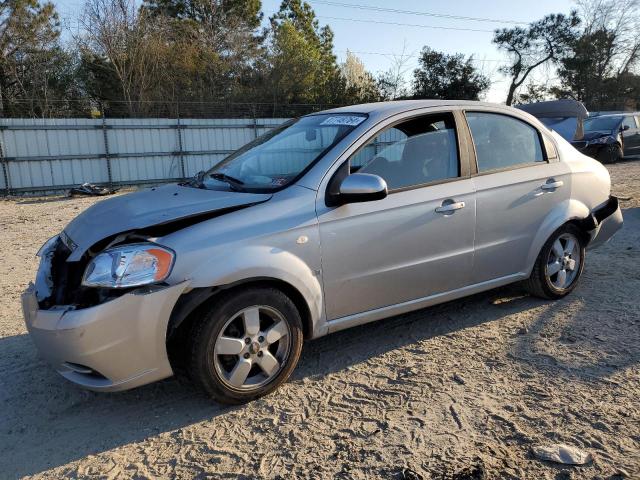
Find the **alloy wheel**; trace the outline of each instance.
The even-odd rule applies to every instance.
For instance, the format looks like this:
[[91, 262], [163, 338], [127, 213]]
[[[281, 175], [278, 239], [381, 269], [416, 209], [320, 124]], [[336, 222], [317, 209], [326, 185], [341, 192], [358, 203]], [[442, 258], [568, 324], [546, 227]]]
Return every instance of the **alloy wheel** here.
[[550, 251], [546, 267], [546, 276], [550, 284], [558, 290], [564, 290], [571, 286], [578, 274], [582, 260], [581, 255], [581, 246], [578, 238], [574, 235], [570, 233], [563, 233], [555, 240]]
[[220, 331], [215, 342], [213, 354], [213, 361], [215, 369], [222, 382], [230, 389], [245, 391], [253, 391], [261, 388], [272, 380], [281, 370], [291, 352], [291, 334], [289, 326], [283, 315], [274, 308], [264, 305], [258, 305], [246, 308], [238, 312], [229, 319]]

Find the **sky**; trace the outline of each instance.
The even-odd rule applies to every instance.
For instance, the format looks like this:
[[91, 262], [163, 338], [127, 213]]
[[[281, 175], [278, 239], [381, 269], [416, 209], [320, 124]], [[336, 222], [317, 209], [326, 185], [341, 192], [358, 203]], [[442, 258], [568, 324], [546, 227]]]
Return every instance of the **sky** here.
[[[504, 63], [505, 57], [491, 42], [494, 28], [509, 27], [537, 20], [550, 13], [567, 13], [576, 6], [573, 0], [456, 0], [448, 2], [429, 0], [319, 0], [308, 0], [317, 14], [320, 25], [329, 25], [335, 33], [335, 52], [339, 61], [344, 61], [347, 49], [356, 54], [373, 74], [388, 70], [403, 51], [408, 57], [406, 67], [409, 76], [418, 63], [418, 56], [423, 45], [447, 53], [462, 53], [466, 55], [473, 55], [476, 66], [492, 80], [492, 85], [484, 100], [503, 103], [509, 83], [498, 71], [498, 67]], [[83, 0], [53, 0], [65, 24], [73, 26], [82, 7]], [[261, 0], [266, 19], [278, 10], [281, 0]], [[537, 73], [536, 81], [553, 82], [554, 72], [544, 70]], [[375, 11], [376, 7], [395, 11]], [[467, 18], [450, 18], [450, 16]]]

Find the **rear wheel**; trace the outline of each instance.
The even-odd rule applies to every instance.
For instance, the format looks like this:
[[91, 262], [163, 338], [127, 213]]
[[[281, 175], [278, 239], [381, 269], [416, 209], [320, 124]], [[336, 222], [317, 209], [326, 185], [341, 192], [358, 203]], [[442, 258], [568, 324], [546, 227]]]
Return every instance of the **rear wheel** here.
[[193, 380], [215, 399], [224, 403], [235, 404], [244, 403], [268, 394], [286, 381], [294, 369], [301, 353], [303, 338], [300, 314], [291, 300], [279, 290], [268, 288], [251, 288], [239, 292], [234, 290], [218, 300], [215, 305], [195, 326], [191, 335], [191, 352], [190, 373]]
[[554, 232], [544, 245], [537, 258], [531, 276], [525, 282], [525, 286], [532, 295], [548, 299], [558, 299], [567, 295], [575, 288], [584, 268], [585, 249], [582, 232], [579, 228], [571, 224], [566, 224]]
[[604, 164], [612, 164], [622, 159], [623, 153], [621, 146], [617, 144], [611, 144], [603, 148], [599, 153], [597, 157], [600, 162]]

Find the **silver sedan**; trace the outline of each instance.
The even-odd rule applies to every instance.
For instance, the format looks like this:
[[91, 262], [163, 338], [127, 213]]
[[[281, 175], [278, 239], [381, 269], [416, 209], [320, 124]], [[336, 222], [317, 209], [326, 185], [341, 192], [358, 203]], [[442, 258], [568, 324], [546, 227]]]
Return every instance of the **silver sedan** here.
[[561, 298], [575, 289], [585, 265], [585, 250], [606, 242], [623, 224], [617, 198], [610, 196], [609, 172], [598, 162], [585, 156], [528, 113], [504, 106], [462, 101], [404, 101], [353, 106], [326, 111], [287, 122], [185, 183], [167, 185], [105, 200], [84, 211], [41, 249], [38, 276], [23, 296], [24, 320], [41, 354], [68, 380], [94, 390], [124, 390], [168, 377], [179, 368], [216, 399], [230, 403], [246, 402], [271, 392], [289, 377], [300, 357], [304, 340], [519, 281], [534, 295], [551, 300]]

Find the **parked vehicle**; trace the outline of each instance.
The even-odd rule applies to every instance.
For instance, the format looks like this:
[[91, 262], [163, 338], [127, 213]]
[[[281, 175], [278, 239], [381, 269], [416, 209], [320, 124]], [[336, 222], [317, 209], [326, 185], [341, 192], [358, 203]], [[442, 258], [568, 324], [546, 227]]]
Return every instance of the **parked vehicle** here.
[[627, 113], [623, 114], [610, 114], [590, 117], [584, 121], [584, 137], [571, 143], [583, 153], [597, 159], [603, 163], [613, 163], [628, 156], [640, 155], [640, 113]]
[[570, 99], [562, 99], [557, 100], [518, 105], [517, 108], [529, 113], [539, 119], [544, 125], [553, 130], [569, 142], [573, 142], [582, 139], [584, 135], [584, 128], [583, 123], [589, 117], [589, 113], [586, 108], [581, 102]]
[[585, 156], [529, 114], [509, 107], [468, 101], [404, 101], [343, 107], [290, 121], [244, 147], [190, 182], [163, 186], [105, 200], [87, 209], [42, 247], [37, 278], [22, 297], [26, 325], [41, 354], [68, 380], [96, 391], [124, 390], [171, 376], [176, 369], [184, 369], [205, 391], [222, 402], [241, 403], [266, 395], [288, 379], [300, 356], [304, 340], [523, 280], [530, 293], [548, 299], [562, 298], [575, 288], [585, 265], [585, 249], [603, 244], [623, 225], [617, 198], [610, 196], [609, 173], [601, 164]]

